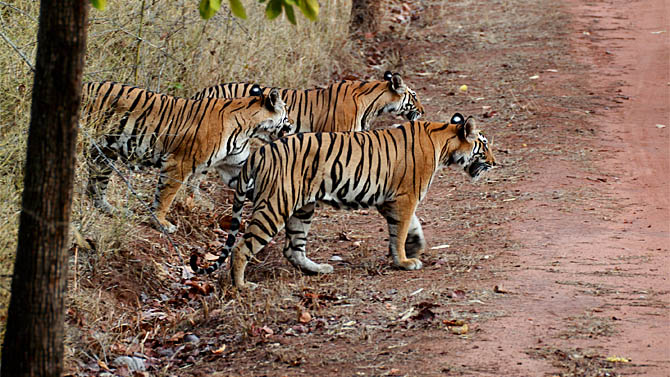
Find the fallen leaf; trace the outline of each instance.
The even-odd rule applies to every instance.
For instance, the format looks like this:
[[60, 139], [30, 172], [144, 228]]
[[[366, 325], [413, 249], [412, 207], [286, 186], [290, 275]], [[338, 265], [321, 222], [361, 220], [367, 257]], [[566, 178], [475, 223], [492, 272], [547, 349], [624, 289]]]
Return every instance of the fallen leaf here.
[[218, 354], [216, 355], [223, 353], [225, 351], [226, 347], [225, 343], [224, 345], [223, 345], [219, 348], [215, 350], [212, 351], [213, 354]]
[[274, 334], [274, 331], [270, 328], [268, 326], [264, 326], [260, 329], [263, 331], [264, 335], [265, 339], [266, 338]]
[[104, 361], [100, 360], [98, 360], [97, 363], [100, 368], [104, 370], [109, 372], [110, 370], [106, 363]]
[[306, 323], [310, 322], [312, 318], [311, 314], [307, 311], [306, 310], [302, 310], [300, 313], [298, 321], [302, 323]]
[[[219, 259], [219, 256], [208, 252], [205, 255], [205, 260], [210, 261], [214, 261]], [[223, 244], [219, 242], [222, 246]]]
[[534, 75], [528, 78], [531, 80], [534, 80], [539, 79], [540, 76], [538, 75]]
[[611, 356], [606, 358], [606, 361], [616, 363], [629, 363], [630, 361], [631, 360], [623, 357]]
[[462, 335], [466, 334], [469, 330], [469, 328], [467, 324], [463, 324], [462, 326], [448, 326], [449, 331], [454, 334], [458, 335]]
[[465, 324], [466, 323], [462, 320], [456, 319], [458, 320], [443, 320], [443, 323], [448, 326], [461, 326]]
[[178, 332], [168, 339], [169, 342], [172, 342], [177, 343], [182, 341], [185, 335], [186, 334], [182, 331], [180, 331]]

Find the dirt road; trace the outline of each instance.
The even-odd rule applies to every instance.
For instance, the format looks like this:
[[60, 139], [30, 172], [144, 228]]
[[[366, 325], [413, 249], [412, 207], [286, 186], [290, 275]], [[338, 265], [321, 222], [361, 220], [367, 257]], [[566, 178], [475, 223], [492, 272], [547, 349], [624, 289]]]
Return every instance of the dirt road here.
[[537, 200], [524, 204], [524, 216], [513, 221], [513, 238], [521, 240], [524, 246], [514, 254], [521, 269], [507, 273], [503, 286], [513, 294], [497, 303], [504, 308], [506, 315], [483, 324], [482, 331], [489, 339], [458, 354], [465, 370], [482, 372], [482, 366], [492, 375], [542, 375], [549, 371], [547, 361], [560, 366], [559, 371], [598, 376], [607, 365], [593, 356], [617, 356], [632, 360], [630, 364], [620, 364], [617, 373], [665, 377], [670, 369], [670, 252], [670, 133], [670, 64], [669, 9], [667, 1], [657, 0], [642, 3], [614, 1], [589, 3], [571, 1], [566, 4], [575, 20], [570, 38], [571, 50], [576, 59], [592, 66], [585, 88], [614, 98], [617, 105], [599, 108], [589, 122], [598, 136], [590, 146], [596, 154], [590, 170], [575, 172], [573, 164], [557, 161], [537, 167], [536, 179], [526, 183], [522, 189], [538, 193], [547, 192], [558, 195], [577, 186], [591, 186], [600, 197], [575, 203], [566, 214], [558, 200]]

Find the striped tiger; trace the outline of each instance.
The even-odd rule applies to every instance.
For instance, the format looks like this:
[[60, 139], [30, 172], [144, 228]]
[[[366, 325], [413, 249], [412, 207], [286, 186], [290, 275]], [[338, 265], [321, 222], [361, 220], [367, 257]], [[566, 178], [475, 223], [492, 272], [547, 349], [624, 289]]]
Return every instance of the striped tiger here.
[[[385, 113], [400, 115], [411, 121], [419, 119], [424, 113], [424, 109], [415, 92], [405, 84], [400, 74], [387, 71], [382, 81], [358, 81], [346, 80], [332, 84], [325, 88], [301, 89], [279, 89], [282, 98], [287, 105], [289, 117], [298, 127], [298, 132], [317, 132], [356, 131], [369, 130], [372, 121], [375, 117]], [[247, 83], [227, 83], [207, 88], [195, 94], [192, 98], [199, 99], [211, 97], [222, 98], [233, 98], [248, 95], [252, 85]], [[263, 92], [268, 93], [272, 88], [264, 87]]]
[[160, 169], [159, 179], [152, 208], [155, 212], [157, 227], [173, 233], [177, 227], [166, 220], [166, 214], [175, 196], [182, 184], [191, 174], [200, 172], [209, 167], [217, 169], [226, 183], [234, 187], [240, 168], [250, 154], [249, 141], [252, 136], [269, 142], [289, 133], [295, 132], [295, 127], [288, 119], [285, 104], [276, 89], [262, 95], [259, 85], [251, 88], [249, 97], [228, 100], [209, 98], [198, 100], [179, 98], [115, 82], [93, 82], [84, 84], [83, 93], [82, 124], [89, 124], [101, 135], [88, 151], [89, 178], [87, 185], [87, 193], [96, 207], [107, 213], [115, 212], [104, 196], [113, 169], [111, 163], [119, 158], [133, 167], [152, 166]]
[[[331, 265], [315, 263], [306, 256], [305, 246], [316, 203], [321, 202], [339, 208], [354, 209], [374, 206], [388, 222], [390, 252], [395, 266], [409, 270], [421, 269], [422, 263], [417, 257], [425, 247], [423, 232], [415, 210], [424, 197], [437, 171], [444, 166], [459, 165], [474, 181], [497, 163], [485, 136], [476, 129], [474, 118], [465, 119], [457, 112], [448, 123], [413, 121], [391, 128], [360, 132], [316, 133], [299, 133], [262, 146], [251, 155], [242, 169], [235, 195], [231, 228], [224, 248], [218, 260], [206, 268], [197, 267], [197, 255], [192, 255], [190, 262], [192, 269], [199, 274], [213, 272], [224, 263], [233, 246], [232, 269], [233, 283], [240, 288], [245, 286], [244, 272], [248, 261], [286, 226], [286, 239], [283, 252], [291, 264], [305, 273], [331, 273], [333, 269]], [[239, 229], [243, 202], [248, 196], [253, 203], [253, 211], [242, 239], [235, 245], [235, 238]]]

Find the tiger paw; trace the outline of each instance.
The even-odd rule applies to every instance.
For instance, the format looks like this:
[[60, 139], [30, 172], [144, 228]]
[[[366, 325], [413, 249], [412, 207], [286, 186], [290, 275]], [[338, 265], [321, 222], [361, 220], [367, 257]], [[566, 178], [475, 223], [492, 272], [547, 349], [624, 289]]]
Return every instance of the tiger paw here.
[[162, 220], [158, 219], [156, 223], [156, 220], [153, 221], [154, 225], [159, 231], [163, 231], [163, 230], [168, 233], [173, 233], [177, 230], [177, 226], [164, 219]]
[[110, 216], [114, 215], [117, 210], [104, 198], [100, 198], [102, 199], [95, 199], [94, 202], [94, 206], [102, 212]]
[[235, 284], [235, 288], [239, 289], [237, 290], [248, 291], [255, 290], [258, 286], [258, 284], [257, 283], [249, 282], [247, 280], [247, 282]]
[[318, 264], [317, 269], [316, 267], [316, 272], [320, 274], [328, 274], [333, 272], [333, 268], [331, 265], [327, 264]]
[[418, 259], [414, 258], [410, 258], [403, 261], [399, 261], [397, 265], [401, 268], [407, 270], [416, 270], [421, 269], [423, 265], [421, 261]]

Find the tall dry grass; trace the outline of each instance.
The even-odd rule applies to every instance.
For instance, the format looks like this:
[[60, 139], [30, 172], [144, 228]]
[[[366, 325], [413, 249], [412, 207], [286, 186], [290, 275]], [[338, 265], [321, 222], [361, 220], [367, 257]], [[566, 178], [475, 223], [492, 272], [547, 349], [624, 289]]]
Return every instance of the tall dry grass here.
[[[323, 1], [318, 22], [312, 23], [299, 14], [297, 27], [282, 19], [270, 21], [264, 18], [264, 5], [252, 0], [244, 1], [250, 19], [242, 21], [233, 17], [224, 6], [211, 20], [202, 20], [198, 14], [197, 2], [180, 0], [150, 0], [152, 1], [110, 2], [104, 12], [91, 9], [84, 81], [114, 80], [178, 96], [189, 96], [203, 87], [231, 81], [252, 81], [267, 85], [290, 87], [305, 87], [328, 83], [333, 75], [347, 69], [352, 59], [342, 59], [347, 53], [347, 29], [351, 1]], [[39, 2], [24, 0], [0, 1], [0, 159], [0, 324], [4, 327], [18, 227], [26, 139], [29, 122], [32, 91], [32, 65], [35, 59]], [[112, 274], [104, 267], [124, 259], [116, 256], [131, 245], [151, 243], [137, 229], [138, 215], [143, 209], [112, 218], [101, 216], [82, 195], [86, 174], [82, 153], [88, 143], [85, 136], [80, 136], [78, 163], [72, 219], [72, 229], [96, 245], [95, 252], [77, 260], [77, 267], [91, 273]], [[69, 306], [93, 313], [116, 313], [114, 300], [105, 300], [103, 292], [82, 285], [71, 291]], [[131, 209], [143, 206], [118, 179], [110, 184], [108, 195], [113, 204]], [[156, 172], [133, 175], [126, 172], [140, 194], [140, 200], [151, 201]], [[160, 277], [167, 273], [157, 262], [130, 272]], [[162, 248], [166, 245], [149, 244], [149, 248]]]

